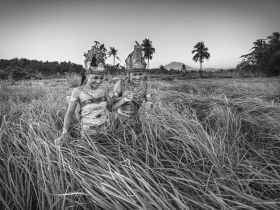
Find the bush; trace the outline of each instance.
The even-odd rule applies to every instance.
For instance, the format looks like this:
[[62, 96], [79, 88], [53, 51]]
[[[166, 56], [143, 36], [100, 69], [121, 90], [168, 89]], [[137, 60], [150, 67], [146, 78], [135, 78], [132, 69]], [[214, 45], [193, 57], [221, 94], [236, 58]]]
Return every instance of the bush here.
[[175, 79], [173, 77], [169, 76], [164, 76], [166, 77], [162, 77], [161, 80], [168, 81], [173, 81]]
[[158, 75], [150, 75], [150, 79], [157, 79], [161, 77]]
[[28, 74], [24, 69], [20, 68], [16, 68], [12, 69], [12, 70], [10, 74], [11, 78], [15, 80], [19, 80], [26, 79], [28, 76]]
[[8, 79], [8, 73], [2, 70], [0, 70], [0, 79]]
[[40, 80], [44, 78], [43, 74], [41, 72], [37, 72], [33, 77], [34, 77], [34, 79]]

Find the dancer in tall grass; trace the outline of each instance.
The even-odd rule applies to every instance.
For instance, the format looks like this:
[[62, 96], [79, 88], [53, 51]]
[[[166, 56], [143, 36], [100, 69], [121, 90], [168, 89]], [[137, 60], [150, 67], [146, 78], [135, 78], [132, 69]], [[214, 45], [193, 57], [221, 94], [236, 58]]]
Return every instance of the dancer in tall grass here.
[[140, 122], [139, 117], [139, 110], [145, 99], [151, 106], [151, 94], [147, 94], [147, 83], [145, 80], [145, 72], [146, 64], [142, 55], [142, 48], [139, 44], [134, 46], [134, 51], [128, 55], [127, 59], [125, 60], [126, 64], [127, 72], [128, 76], [126, 79], [122, 79], [118, 81], [114, 88], [114, 97], [113, 95], [114, 102], [120, 101], [123, 97], [132, 96], [132, 100], [125, 103], [120, 106], [117, 113], [116, 118], [116, 122], [117, 126], [125, 124], [133, 127], [139, 131], [139, 126]]
[[84, 62], [86, 71], [85, 73], [86, 79], [85, 85], [80, 86], [76, 88], [72, 91], [71, 95], [68, 99], [69, 104], [64, 120], [64, 124], [62, 133], [60, 137], [56, 141], [56, 145], [60, 144], [61, 141], [66, 139], [70, 125], [72, 117], [78, 103], [79, 103], [80, 107], [81, 123], [81, 136], [89, 136], [94, 135], [100, 132], [104, 132], [108, 129], [109, 125], [109, 111], [115, 110], [126, 102], [132, 100], [132, 94], [128, 94], [116, 103], [112, 104], [112, 103], [106, 88], [102, 87], [101, 85], [106, 76], [107, 69], [104, 68], [105, 58], [104, 45], [95, 44], [89, 52], [83, 56], [87, 57]]

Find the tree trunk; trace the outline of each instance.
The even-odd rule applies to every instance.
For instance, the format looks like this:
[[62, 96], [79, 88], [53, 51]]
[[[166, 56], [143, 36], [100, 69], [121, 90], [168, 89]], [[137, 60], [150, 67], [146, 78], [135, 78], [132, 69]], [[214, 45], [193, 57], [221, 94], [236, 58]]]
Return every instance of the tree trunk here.
[[148, 70], [149, 68], [149, 57], [148, 59]]
[[202, 62], [200, 62], [200, 69], [202, 72]]
[[115, 65], [115, 56], [114, 54], [113, 65], [114, 67]]

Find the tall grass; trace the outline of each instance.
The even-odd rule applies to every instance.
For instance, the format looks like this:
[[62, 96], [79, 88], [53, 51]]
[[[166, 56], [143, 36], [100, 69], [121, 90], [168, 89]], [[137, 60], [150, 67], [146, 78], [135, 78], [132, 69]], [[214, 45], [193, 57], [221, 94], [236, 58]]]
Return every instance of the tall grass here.
[[22, 85], [10, 86], [1, 82], [0, 99], [0, 130], [0, 209], [175, 209], [280, 209], [280, 147], [280, 113], [278, 89], [279, 85], [277, 80], [243, 81], [206, 81], [175, 83], [153, 82], [151, 87], [156, 94], [156, 104], [149, 116], [143, 116], [142, 133], [137, 134], [129, 130], [111, 130], [107, 133], [100, 134], [93, 139], [80, 139], [78, 122], [74, 119], [68, 141], [59, 147], [54, 146], [54, 139], [60, 135], [63, 119], [66, 109], [65, 96], [70, 94], [71, 90], [62, 85], [47, 87], [40, 85], [26, 86]]

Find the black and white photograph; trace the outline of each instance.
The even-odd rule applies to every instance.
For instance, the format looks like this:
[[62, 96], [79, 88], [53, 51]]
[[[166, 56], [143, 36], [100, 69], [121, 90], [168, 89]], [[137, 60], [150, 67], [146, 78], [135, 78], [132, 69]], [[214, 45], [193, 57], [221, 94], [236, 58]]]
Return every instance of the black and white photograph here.
[[0, 210], [280, 210], [280, 0], [0, 0]]

